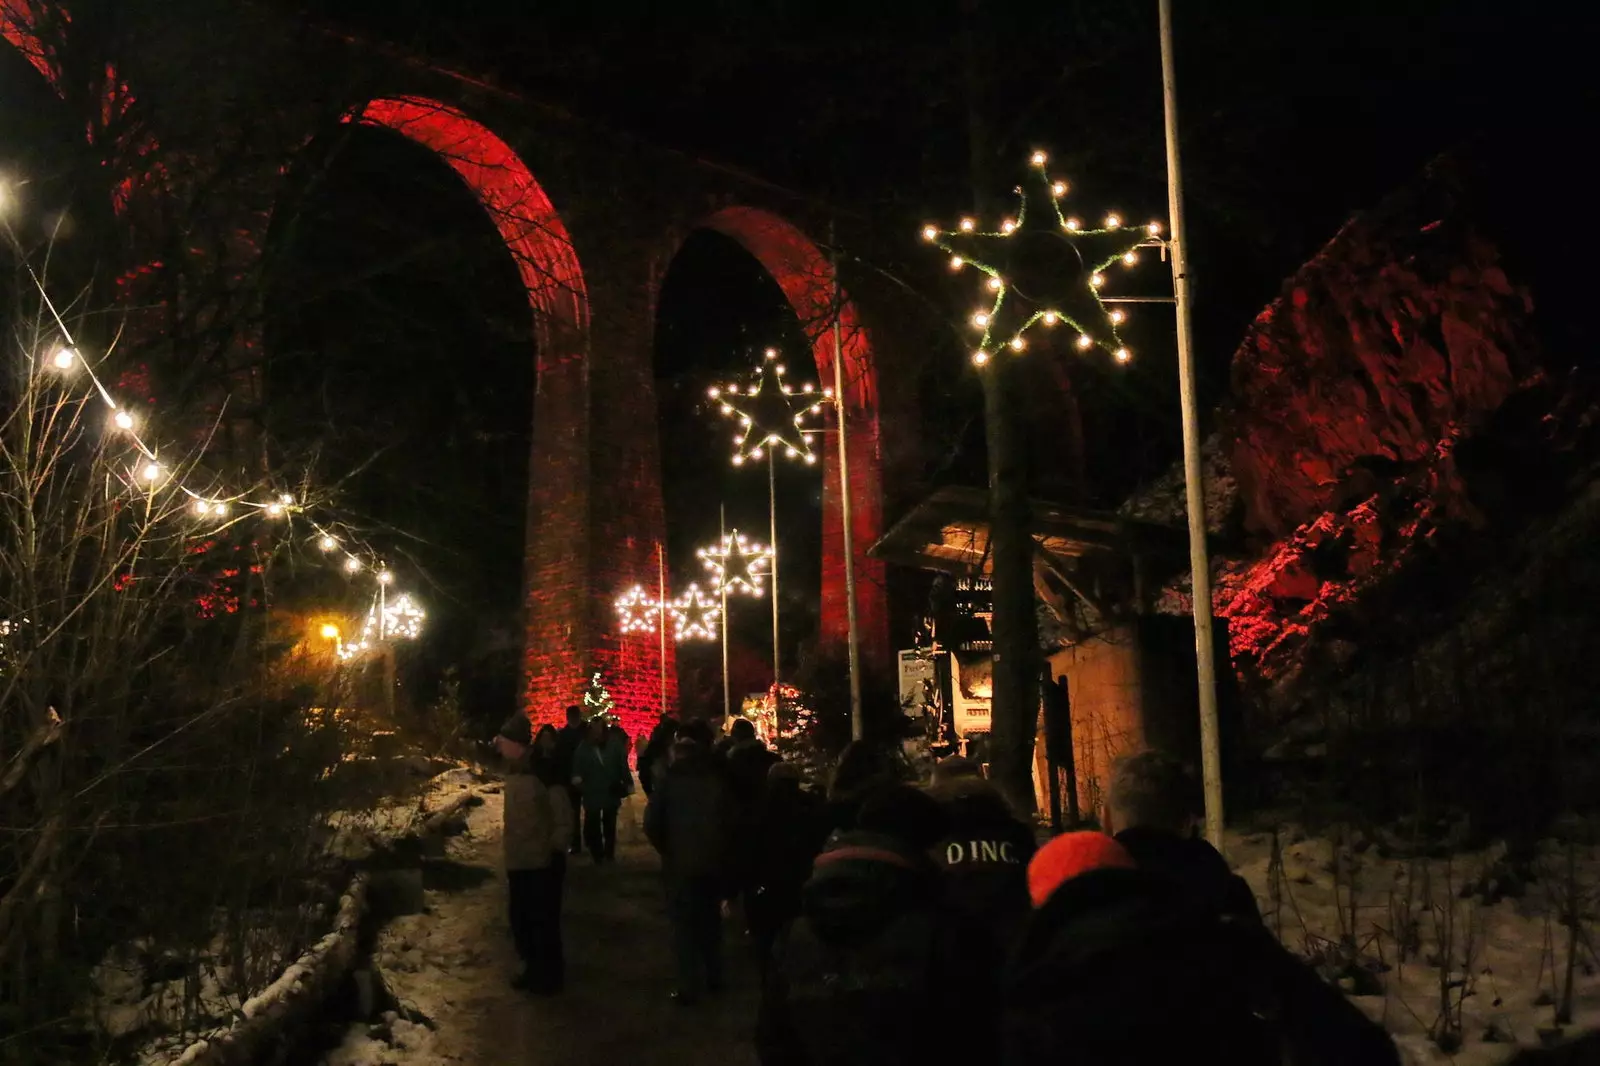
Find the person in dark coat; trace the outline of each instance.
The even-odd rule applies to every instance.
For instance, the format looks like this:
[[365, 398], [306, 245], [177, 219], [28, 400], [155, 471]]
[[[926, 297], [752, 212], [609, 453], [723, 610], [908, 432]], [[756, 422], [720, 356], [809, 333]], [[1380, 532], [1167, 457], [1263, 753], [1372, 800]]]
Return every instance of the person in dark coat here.
[[734, 720], [729, 736], [730, 744], [719, 757], [735, 800], [736, 828], [730, 894], [742, 901], [747, 922], [756, 889], [755, 872], [759, 857], [758, 821], [770, 766], [781, 760], [758, 737], [753, 723], [744, 718]]
[[641, 787], [648, 798], [656, 783], [656, 770], [658, 766], [664, 767], [667, 756], [678, 729], [679, 722], [669, 714], [662, 714], [637, 757], [637, 771]]
[[1152, 750], [1121, 759], [1113, 770], [1108, 799], [1111, 824], [1117, 840], [1141, 867], [1177, 881], [1195, 904], [1243, 920], [1261, 923], [1259, 905], [1247, 882], [1232, 872], [1222, 855], [1197, 833], [1202, 804], [1200, 787], [1185, 765], [1166, 753]]
[[829, 832], [846, 832], [855, 828], [859, 807], [867, 794], [887, 784], [894, 783], [900, 779], [893, 761], [882, 746], [864, 741], [852, 741], [839, 755], [828, 784], [825, 817]]
[[566, 724], [558, 733], [557, 767], [567, 785], [572, 815], [570, 854], [576, 855], [582, 852], [581, 791], [577, 786], [571, 784], [577, 752], [585, 737], [585, 724], [582, 709], [576, 705], [569, 705], [565, 710]]
[[1027, 869], [1037, 847], [1033, 831], [1013, 814], [1011, 808], [990, 781], [983, 777], [977, 764], [956, 756], [937, 765], [928, 792], [944, 807], [950, 826], [932, 854], [946, 877], [946, 893], [952, 904], [991, 932], [998, 954], [1007, 955], [1029, 911]]
[[679, 984], [672, 998], [684, 1005], [694, 1004], [705, 992], [718, 993], [723, 985], [721, 904], [728, 876], [734, 823], [733, 796], [724, 775], [706, 746], [682, 737], [673, 746], [666, 773], [653, 792], [645, 816], [645, 834], [662, 858]]
[[929, 1063], [989, 1063], [995, 1050], [994, 961], [984, 955], [985, 938], [972, 932], [961, 913], [944, 904], [940, 874], [926, 853], [945, 832], [944, 815], [937, 802], [913, 787], [889, 784], [861, 800], [855, 831], [835, 836], [815, 862], [814, 873], [803, 889], [801, 915], [781, 942], [769, 968], [757, 1024], [757, 1049], [762, 1066], [925, 1066]]
[[1004, 981], [1003, 1066], [1026, 1066], [1065, 1061], [1122, 1066], [1160, 1066], [1211, 1056], [1238, 1066], [1369, 1066], [1399, 1066], [1398, 1051], [1386, 1033], [1279, 944], [1261, 924], [1219, 915], [1200, 904], [1175, 879], [1140, 867], [1117, 841], [1098, 832], [1074, 832], [1057, 837], [1037, 853], [1028, 871], [1034, 907]]
[[756, 950], [759, 969], [764, 976], [776, 941], [800, 913], [802, 888], [810, 875], [813, 863], [825, 843], [827, 832], [821, 797], [803, 787], [800, 770], [795, 764], [779, 761], [770, 767], [752, 838], [756, 852], [752, 881], [753, 890], [746, 900], [747, 916]]

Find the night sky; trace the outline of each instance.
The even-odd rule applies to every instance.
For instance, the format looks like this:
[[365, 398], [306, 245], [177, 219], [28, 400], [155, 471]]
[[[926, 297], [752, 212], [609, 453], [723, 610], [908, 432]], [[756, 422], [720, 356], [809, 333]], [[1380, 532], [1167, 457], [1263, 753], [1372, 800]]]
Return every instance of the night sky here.
[[[1155, 2], [983, 3], [975, 20], [954, 0], [902, 6], [684, 3], [624, 17], [613, 5], [570, 5], [561, 15], [491, 0], [345, 0], [316, 4], [316, 16], [408, 47], [668, 146], [724, 161], [868, 219], [872, 245], [849, 250], [867, 265], [915, 284], [953, 320], [970, 312], [971, 286], [952, 281], [915, 235], [920, 225], [971, 210], [964, 50], [977, 49], [987, 96], [979, 110], [996, 144], [995, 174], [1010, 174], [1035, 146], [1048, 148], [1085, 212], [1115, 208], [1133, 220], [1166, 216]], [[274, 234], [291, 250], [275, 280], [269, 340], [272, 432], [287, 441], [322, 440], [318, 477], [340, 482], [379, 543], [416, 569], [435, 617], [430, 658], [470, 662], [516, 639], [533, 361], [528, 310], [509, 259], [468, 192], [443, 164], [391, 134], [356, 129], [334, 159], [299, 225]], [[1466, 138], [1522, 126], [1567, 139], [1592, 123], [1594, 97], [1577, 51], [1593, 34], [1550, 4], [1177, 3], [1178, 57], [1203, 401], [1224, 399], [1228, 359], [1253, 317], [1347, 217], [1408, 180], [1428, 159]], [[671, 265], [662, 290], [656, 346], [670, 552], [678, 583], [698, 575], [692, 549], [715, 536], [717, 499], [727, 502], [730, 522], [765, 537], [765, 477], [729, 465], [730, 433], [703, 406], [704, 387], [750, 365], [767, 345], [802, 347], [778, 288], [734, 242], [706, 232], [692, 236]], [[1169, 313], [1144, 309], [1128, 334], [1142, 356], [1128, 372], [1087, 363], [1071, 368], [1072, 387], [1084, 404], [1092, 503], [1108, 507], [1179, 455]], [[784, 470], [785, 570], [788, 656], [814, 627], [820, 505], [816, 471]], [[927, 381], [947, 409], [923, 456], [930, 480], [977, 480], [983, 468], [975, 382], [930, 358]], [[764, 657], [766, 616], [746, 608], [734, 633]], [[7, 145], [23, 135], [5, 119]]]

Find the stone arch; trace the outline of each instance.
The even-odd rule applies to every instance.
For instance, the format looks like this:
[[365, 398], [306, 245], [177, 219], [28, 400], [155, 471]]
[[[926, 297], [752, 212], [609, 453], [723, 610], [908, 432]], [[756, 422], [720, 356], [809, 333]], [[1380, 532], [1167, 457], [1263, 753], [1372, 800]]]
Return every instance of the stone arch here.
[[[879, 403], [876, 360], [871, 338], [853, 301], [837, 281], [832, 263], [800, 228], [767, 210], [743, 206], [725, 206], [698, 224], [739, 242], [777, 282], [812, 340], [813, 355], [822, 383], [833, 384], [833, 308], [838, 305], [843, 363], [858, 621], [863, 659], [885, 670], [890, 663], [885, 565], [865, 553], [883, 534], [883, 484], [879, 429]], [[837, 437], [825, 437], [823, 484], [823, 544], [820, 642], [842, 650], [849, 634]]]

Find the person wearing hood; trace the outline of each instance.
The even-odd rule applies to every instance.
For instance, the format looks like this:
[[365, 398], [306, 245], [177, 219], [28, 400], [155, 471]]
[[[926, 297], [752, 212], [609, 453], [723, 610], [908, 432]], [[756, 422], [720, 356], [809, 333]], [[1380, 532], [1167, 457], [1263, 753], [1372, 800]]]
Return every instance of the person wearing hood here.
[[776, 941], [800, 912], [802, 890], [828, 833], [820, 797], [804, 788], [800, 770], [795, 764], [781, 761], [771, 765], [758, 811], [753, 840], [756, 850], [751, 893], [745, 905], [760, 972], [765, 975]]
[[1207, 907], [1218, 914], [1260, 924], [1259, 904], [1248, 884], [1231, 870], [1218, 850], [1197, 833], [1202, 804], [1200, 785], [1182, 762], [1163, 752], [1153, 750], [1122, 758], [1113, 769], [1108, 798], [1111, 825], [1116, 838], [1141, 868], [1162, 874], [1179, 885], [1196, 905]]
[[774, 955], [765, 984], [757, 1024], [757, 1049], [762, 1066], [925, 1066], [929, 1063], [980, 1063], [994, 1061], [997, 1009], [985, 939], [943, 898], [941, 874], [927, 853], [946, 834], [945, 815], [938, 803], [915, 787], [887, 784], [862, 798], [852, 831], [836, 835], [816, 860], [813, 874], [802, 890], [801, 913]]
[[572, 813], [561, 763], [558, 732], [551, 724], [541, 727], [536, 742], [531, 736], [531, 723], [525, 714], [516, 713], [502, 726], [494, 744], [508, 765], [504, 785], [503, 845], [508, 887], [508, 910], [513, 938], [523, 969], [512, 982], [514, 988], [544, 995], [560, 993], [564, 982], [564, 955], [560, 929], [563, 888]]
[[1007, 955], [1029, 910], [1027, 870], [1037, 846], [1032, 830], [1015, 816], [1008, 804], [974, 761], [954, 756], [936, 765], [928, 792], [944, 807], [950, 827], [932, 855], [946, 877], [946, 896], [975, 923], [992, 931], [998, 958]]
[[1064, 833], [1039, 850], [1029, 867], [1029, 892], [1034, 905], [1003, 985], [1003, 1066], [1027, 1066], [1062, 1061], [1128, 1066], [1164, 1066], [1197, 1058], [1220, 1058], [1238, 1066], [1399, 1066], [1398, 1051], [1386, 1032], [1280, 945], [1260, 923], [1220, 916], [1167, 875], [1139, 867], [1125, 847], [1101, 832]]
[[734, 828], [734, 802], [724, 774], [708, 749], [688, 736], [674, 742], [665, 774], [652, 794], [645, 815], [645, 833], [662, 859], [679, 985], [672, 997], [682, 1005], [693, 1005], [705, 992], [718, 993], [723, 985], [721, 902], [725, 893]]

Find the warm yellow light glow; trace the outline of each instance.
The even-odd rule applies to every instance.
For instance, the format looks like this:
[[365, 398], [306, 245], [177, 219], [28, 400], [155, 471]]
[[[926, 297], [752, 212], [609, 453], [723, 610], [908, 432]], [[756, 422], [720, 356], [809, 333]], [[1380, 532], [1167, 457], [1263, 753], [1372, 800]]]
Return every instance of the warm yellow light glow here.
[[708, 389], [708, 397], [715, 399], [719, 397], [721, 393], [720, 388], [714, 386]]
[[72, 368], [77, 358], [77, 353], [70, 347], [64, 346], [55, 352], [52, 361], [56, 368], [64, 371]]
[[766, 360], [774, 360], [779, 356], [775, 348], [767, 348], [764, 353]]
[[971, 218], [964, 218], [960, 220], [959, 227], [963, 232], [972, 232], [975, 228], [975, 221]]
[[962, 257], [953, 255], [949, 262], [950, 268], [953, 270], [959, 270], [964, 264]]
[[999, 277], [995, 276], [991, 276], [988, 280], [987, 284], [988, 288], [994, 291], [998, 291], [1002, 289], [1003, 283]]
[[1035, 166], [1043, 166], [1047, 161], [1047, 157], [1046, 153], [1040, 150], [1035, 150], [1030, 157], [1030, 162]]
[[1122, 324], [1126, 318], [1126, 314], [1122, 310], [1118, 309], [1110, 311], [1109, 317], [1113, 324]]
[[1070, 231], [1078, 231], [1081, 227], [1081, 221], [1076, 218], [1067, 218], [1064, 222], [1065, 228]]
[[1116, 350], [1115, 357], [1118, 362], [1125, 363], [1131, 359], [1131, 353], [1128, 348], [1123, 347]]
[[207, 515], [211, 510], [211, 505], [208, 501], [202, 500], [197, 500], [194, 504], [194, 508], [197, 514], [202, 515]]
[[972, 315], [971, 320], [973, 326], [980, 328], [987, 326], [989, 319], [989, 315], [984, 312], [977, 312]]
[[344, 564], [346, 571], [353, 573], [357, 572], [362, 569], [362, 564], [359, 558], [353, 555], [348, 556]]
[[1136, 251], [1129, 250], [1122, 258], [1123, 264], [1130, 266], [1137, 264], [1138, 258]]
[[925, 240], [932, 241], [936, 239], [938, 232], [937, 228], [931, 225], [927, 225], [923, 229], [922, 233]]
[[377, 575], [377, 579], [381, 584], [386, 585], [392, 583], [393, 577], [392, 573], [386, 569], [381, 571]]
[[1055, 326], [1059, 320], [1059, 317], [1055, 311], [1045, 311], [1042, 316], [1043, 323], [1047, 326]]
[[145, 480], [153, 483], [160, 480], [163, 474], [163, 469], [159, 463], [152, 461], [144, 466], [140, 474]]
[[1122, 223], [1121, 217], [1113, 213], [1107, 216], [1105, 222], [1106, 229], [1115, 229], [1120, 227]]
[[131, 415], [127, 411], [119, 410], [115, 414], [113, 420], [115, 425], [119, 428], [125, 430], [131, 430], [134, 425], [134, 421]]
[[281, 517], [284, 512], [283, 506], [279, 503], [275, 502], [267, 505], [265, 509], [266, 514], [270, 517]]
[[1096, 273], [1090, 277], [1090, 283], [1092, 287], [1097, 288], [1103, 286], [1105, 279], [1103, 275]]
[[1055, 197], [1063, 197], [1068, 191], [1068, 184], [1063, 181], [1057, 181], [1052, 184], [1052, 192]]
[[1162, 231], [1162, 224], [1156, 221], [1152, 221], [1147, 226], [1147, 232], [1152, 236], [1158, 236]]
[[1091, 337], [1086, 334], [1080, 334], [1076, 342], [1077, 346], [1081, 349], [1089, 349], [1094, 343]]
[[989, 356], [987, 352], [982, 350], [973, 352], [972, 359], [973, 364], [977, 366], [984, 366], [989, 360]]
[[340, 636], [340, 631], [337, 626], [327, 622], [320, 627], [320, 635], [323, 639], [330, 640], [338, 640]]
[[320, 539], [319, 544], [320, 549], [325, 552], [330, 552], [337, 548], [338, 542], [333, 536], [324, 534]]
[[1015, 337], [1009, 342], [1012, 349], [1018, 351], [1024, 350], [1025, 342], [1021, 335]]
[[1016, 221], [1010, 218], [1003, 220], [1001, 228], [1003, 233], [1008, 234], [1012, 233], [1017, 227]]

